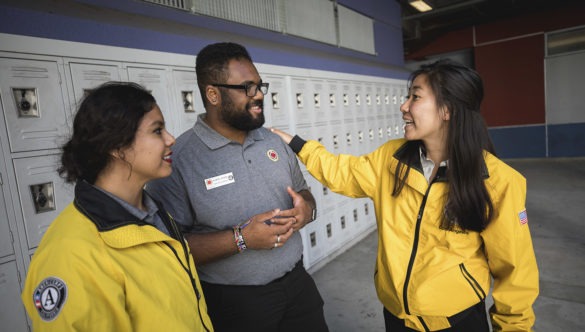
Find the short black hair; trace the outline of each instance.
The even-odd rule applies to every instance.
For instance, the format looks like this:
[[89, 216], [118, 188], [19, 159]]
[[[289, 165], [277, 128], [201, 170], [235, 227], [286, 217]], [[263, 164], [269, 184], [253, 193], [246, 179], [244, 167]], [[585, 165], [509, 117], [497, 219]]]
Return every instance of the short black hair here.
[[207, 101], [205, 97], [205, 87], [210, 84], [219, 83], [225, 83], [228, 77], [227, 68], [230, 61], [235, 59], [238, 60], [244, 59], [250, 62], [253, 62], [246, 48], [238, 44], [230, 42], [222, 42], [220, 43], [210, 44], [203, 48], [196, 57], [196, 71], [198, 86], [203, 100], [204, 106], [207, 106]]
[[70, 140], [62, 146], [61, 165], [58, 170], [59, 174], [68, 182], [83, 180], [93, 184], [99, 175], [112, 160], [111, 152], [130, 146], [134, 141], [137, 130], [144, 115], [152, 110], [156, 104], [155, 98], [141, 86], [135, 83], [127, 82], [107, 82], [92, 90], [82, 101], [76, 113], [73, 124], [73, 132]]

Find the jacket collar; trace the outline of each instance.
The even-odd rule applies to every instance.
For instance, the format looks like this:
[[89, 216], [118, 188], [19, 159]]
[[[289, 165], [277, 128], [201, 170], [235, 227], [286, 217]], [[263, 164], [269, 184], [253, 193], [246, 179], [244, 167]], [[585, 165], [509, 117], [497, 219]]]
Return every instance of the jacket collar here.
[[[392, 162], [391, 169], [392, 174], [396, 172], [396, 166], [399, 161], [406, 165], [410, 165], [411, 169], [417, 171], [424, 180], [424, 183], [428, 183], [425, 178], [420, 159], [420, 149], [422, 145], [422, 141], [406, 141], [403, 145], [399, 147], [393, 155], [397, 162]], [[437, 178], [433, 181], [438, 182], [448, 182], [447, 172], [447, 167], [443, 166], [438, 169]], [[489, 178], [489, 172], [485, 160], [482, 160], [483, 178], [485, 179]], [[416, 182], [415, 187], [420, 187], [419, 190], [422, 190], [422, 186], [426, 188], [421, 181], [413, 181]], [[410, 180], [412, 173], [410, 173], [409, 178], [407, 182], [412, 184]]]
[[133, 215], [113, 199], [106, 194], [95, 188], [87, 182], [82, 180], [78, 182], [75, 187], [75, 197], [74, 202], [75, 206], [95, 224], [99, 231], [107, 231], [130, 224], [145, 225], [146, 223]]

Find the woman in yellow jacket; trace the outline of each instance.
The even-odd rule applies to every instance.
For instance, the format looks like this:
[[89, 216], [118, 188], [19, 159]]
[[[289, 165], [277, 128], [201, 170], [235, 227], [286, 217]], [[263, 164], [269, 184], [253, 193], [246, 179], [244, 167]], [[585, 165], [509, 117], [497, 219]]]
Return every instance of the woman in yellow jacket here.
[[386, 331], [489, 331], [484, 300], [489, 292], [492, 277], [494, 305], [490, 309], [491, 323], [495, 331], [530, 331], [535, 321], [532, 305], [538, 294], [538, 272], [525, 210], [526, 186], [525, 178], [496, 157], [485, 125], [479, 112], [483, 93], [483, 82], [475, 71], [449, 61], [442, 60], [415, 71], [409, 80], [409, 97], [401, 107], [404, 123], [405, 139], [391, 140], [372, 152], [363, 156], [333, 155], [317, 142], [303, 140], [274, 129], [293, 149], [314, 177], [335, 192], [352, 197], [370, 197], [374, 202], [379, 234], [375, 281], [378, 296], [384, 306]]
[[176, 139], [166, 131], [162, 114], [151, 94], [135, 83], [110, 83], [103, 85], [94, 90], [83, 100], [75, 117], [72, 138], [63, 146], [62, 163], [59, 172], [69, 182], [75, 182], [75, 200], [66, 207], [48, 229], [31, 261], [22, 295], [23, 302], [36, 331], [213, 331], [193, 260], [183, 237], [173, 220], [162, 207], [145, 193], [143, 187], [150, 180], [171, 175], [171, 147]]

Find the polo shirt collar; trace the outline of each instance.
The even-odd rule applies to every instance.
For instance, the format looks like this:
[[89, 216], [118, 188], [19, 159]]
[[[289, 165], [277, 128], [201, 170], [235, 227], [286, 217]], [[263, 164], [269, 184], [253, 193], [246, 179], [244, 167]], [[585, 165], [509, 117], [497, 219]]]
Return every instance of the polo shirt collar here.
[[[203, 120], [206, 114], [199, 114], [196, 122], [193, 128], [195, 133], [202, 141], [206, 146], [212, 150], [218, 149], [231, 143], [232, 141], [227, 138], [223, 136], [213, 129]], [[258, 129], [253, 130], [248, 132], [244, 145], [249, 145], [256, 141], [263, 140], [264, 136], [262, 132]]]

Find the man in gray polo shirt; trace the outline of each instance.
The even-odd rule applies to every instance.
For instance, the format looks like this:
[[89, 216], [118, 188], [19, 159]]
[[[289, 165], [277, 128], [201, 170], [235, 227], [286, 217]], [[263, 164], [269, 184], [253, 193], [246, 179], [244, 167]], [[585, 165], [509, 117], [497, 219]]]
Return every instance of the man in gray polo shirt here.
[[240, 45], [232, 43], [220, 43], [207, 46], [198, 53], [196, 68], [198, 84], [207, 113], [200, 115], [194, 127], [181, 135], [173, 148], [173, 172], [170, 177], [148, 184], [148, 192], [163, 203], [165, 207], [183, 227], [198, 269], [210, 316], [217, 331], [328, 331], [323, 314], [323, 302], [313, 280], [302, 265], [302, 242], [298, 230], [315, 218], [315, 202], [302, 175], [295, 155], [280, 138], [264, 128], [263, 99], [269, 83], [263, 83], [246, 49]]

